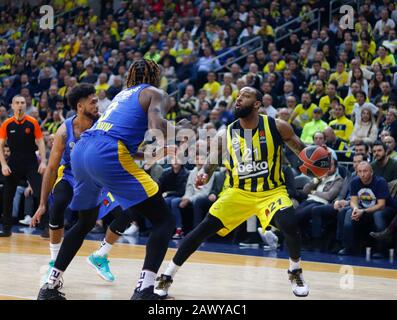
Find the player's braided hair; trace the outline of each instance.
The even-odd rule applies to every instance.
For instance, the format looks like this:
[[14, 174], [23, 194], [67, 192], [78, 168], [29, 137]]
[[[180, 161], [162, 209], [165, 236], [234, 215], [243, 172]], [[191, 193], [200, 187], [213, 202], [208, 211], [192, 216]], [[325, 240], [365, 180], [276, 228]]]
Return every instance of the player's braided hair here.
[[144, 59], [136, 61], [130, 66], [127, 77], [126, 84], [127, 88], [134, 86], [145, 83], [155, 86], [158, 86], [160, 82], [160, 69], [156, 62], [150, 60]]

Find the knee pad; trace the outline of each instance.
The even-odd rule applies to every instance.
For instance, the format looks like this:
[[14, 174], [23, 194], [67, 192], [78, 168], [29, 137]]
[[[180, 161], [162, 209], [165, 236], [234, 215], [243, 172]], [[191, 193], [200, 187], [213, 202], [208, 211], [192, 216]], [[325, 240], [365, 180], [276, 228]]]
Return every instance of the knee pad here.
[[132, 221], [131, 217], [129, 217], [125, 212], [123, 213], [122, 213], [112, 221], [113, 222], [109, 225], [109, 229], [114, 233], [120, 236], [124, 233], [124, 231], [128, 228]]
[[49, 212], [49, 228], [52, 230], [58, 230], [64, 228], [64, 212], [68, 204], [64, 204], [63, 201], [57, 201], [57, 199], [55, 199], [55, 201]]

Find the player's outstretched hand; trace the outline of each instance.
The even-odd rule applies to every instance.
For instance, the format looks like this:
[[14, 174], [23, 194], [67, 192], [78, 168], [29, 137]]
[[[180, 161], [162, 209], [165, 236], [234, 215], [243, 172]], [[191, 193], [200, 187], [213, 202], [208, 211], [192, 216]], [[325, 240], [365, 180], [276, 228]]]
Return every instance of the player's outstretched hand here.
[[34, 227], [38, 224], [40, 223], [41, 218], [44, 214], [46, 211], [46, 206], [44, 205], [40, 205], [37, 210], [36, 212], [32, 218], [30, 225], [30, 227]]

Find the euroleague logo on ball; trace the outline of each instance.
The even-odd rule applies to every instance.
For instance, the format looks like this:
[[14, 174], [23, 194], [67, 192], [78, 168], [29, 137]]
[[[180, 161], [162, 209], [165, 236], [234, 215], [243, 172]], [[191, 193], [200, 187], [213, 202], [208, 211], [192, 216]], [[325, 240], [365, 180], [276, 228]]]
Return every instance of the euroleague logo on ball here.
[[315, 146], [309, 146], [302, 150], [299, 155], [300, 160], [304, 162], [299, 168], [302, 173], [308, 176], [321, 178], [327, 174], [330, 168], [331, 163], [331, 159], [330, 154], [325, 147]]

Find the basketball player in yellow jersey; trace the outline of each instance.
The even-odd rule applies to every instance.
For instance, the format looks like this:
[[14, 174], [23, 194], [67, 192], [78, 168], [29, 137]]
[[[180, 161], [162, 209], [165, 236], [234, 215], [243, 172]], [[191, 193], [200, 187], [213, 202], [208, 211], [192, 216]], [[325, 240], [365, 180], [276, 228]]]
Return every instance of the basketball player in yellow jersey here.
[[290, 258], [290, 265], [288, 273], [292, 286], [293, 293], [297, 296], [304, 297], [309, 294], [309, 289], [303, 278], [300, 263], [301, 238], [292, 202], [287, 192], [282, 167], [282, 147], [284, 143], [297, 154], [305, 148], [305, 144], [296, 136], [291, 126], [284, 121], [271, 118], [258, 113], [262, 99], [262, 93], [251, 87], [245, 87], [240, 90], [235, 106], [235, 114], [238, 120], [229, 125], [227, 129], [218, 135], [226, 143], [219, 143], [217, 152], [210, 154], [207, 163], [199, 174], [196, 182], [198, 186], [206, 183], [217, 167], [221, 156], [229, 174], [230, 188], [226, 189], [212, 206], [206, 218], [184, 239], [165, 272], [158, 279], [156, 293], [164, 297], [168, 295], [168, 290], [178, 269], [200, 245], [204, 240], [217, 233], [223, 237], [243, 222], [253, 215], [257, 215], [261, 223], [263, 231], [271, 223], [281, 230], [285, 236]]

